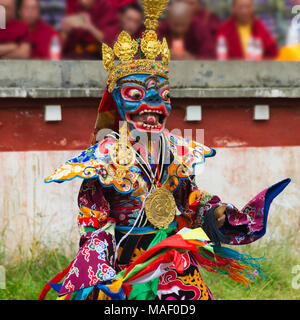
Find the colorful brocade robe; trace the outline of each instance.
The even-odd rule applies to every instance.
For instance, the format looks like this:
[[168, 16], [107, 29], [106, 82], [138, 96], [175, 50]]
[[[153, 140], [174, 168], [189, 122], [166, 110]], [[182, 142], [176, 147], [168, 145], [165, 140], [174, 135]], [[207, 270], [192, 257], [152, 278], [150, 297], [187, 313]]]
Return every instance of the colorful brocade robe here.
[[[114, 138], [110, 137], [93, 146], [67, 162], [44, 181], [48, 182], [59, 182], [71, 180], [77, 177], [84, 179], [78, 197], [79, 212], [78, 217], [78, 224], [81, 231], [80, 248], [62, 285], [57, 289], [60, 299], [114, 299], [101, 289], [101, 285], [109, 283], [114, 279], [119, 272], [129, 266], [146, 252], [158, 231], [148, 222], [145, 214], [140, 214], [144, 198], [151, 184], [142, 167], [135, 163], [129, 170], [121, 183], [114, 176], [114, 168], [111, 163], [109, 151], [115, 142]], [[174, 235], [183, 227], [194, 228], [202, 227], [205, 222], [205, 217], [210, 210], [224, 204], [218, 196], [200, 190], [200, 197], [196, 202], [191, 204], [191, 195], [198, 190], [194, 182], [195, 168], [205, 162], [205, 158], [213, 156], [216, 151], [198, 143], [165, 133], [164, 138], [163, 151], [170, 156], [170, 163], [159, 163], [160, 179], [162, 183], [172, 177], [172, 182], [169, 187], [174, 196], [179, 213], [166, 231], [168, 237]], [[261, 192], [241, 210], [231, 205], [227, 207], [225, 224], [220, 231], [224, 236], [223, 243], [234, 245], [251, 243], [265, 235], [268, 212], [271, 201], [280, 193], [289, 182], [288, 179]], [[212, 299], [212, 295], [202, 278], [197, 256], [189, 252], [183, 252], [180, 257], [183, 272], [179, 273], [173, 264], [169, 264], [165, 272], [159, 276], [155, 294], [152, 298], [159, 300], [205, 300]], [[137, 296], [131, 285], [124, 285], [122, 291], [125, 299], [148, 299], [148, 296]], [[188, 170], [184, 170], [175, 162], [176, 158], [183, 162]], [[136, 222], [136, 226], [123, 241], [124, 237], [132, 227]], [[143, 148], [139, 148], [139, 152], [143, 155]]]

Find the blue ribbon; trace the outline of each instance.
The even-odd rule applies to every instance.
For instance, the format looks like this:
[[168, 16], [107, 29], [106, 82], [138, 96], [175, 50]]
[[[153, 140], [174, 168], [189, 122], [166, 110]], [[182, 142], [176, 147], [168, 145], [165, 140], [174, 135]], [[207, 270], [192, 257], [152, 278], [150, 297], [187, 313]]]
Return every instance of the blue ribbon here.
[[[160, 230], [153, 226], [149, 226], [145, 227], [137, 227], [133, 228], [131, 233], [136, 234], [144, 234], [154, 232], [159, 232]], [[118, 231], [124, 232], [126, 233], [132, 228], [129, 226], [117, 226], [114, 228]], [[176, 227], [177, 225], [177, 221], [175, 221], [169, 225], [168, 228], [172, 227]]]

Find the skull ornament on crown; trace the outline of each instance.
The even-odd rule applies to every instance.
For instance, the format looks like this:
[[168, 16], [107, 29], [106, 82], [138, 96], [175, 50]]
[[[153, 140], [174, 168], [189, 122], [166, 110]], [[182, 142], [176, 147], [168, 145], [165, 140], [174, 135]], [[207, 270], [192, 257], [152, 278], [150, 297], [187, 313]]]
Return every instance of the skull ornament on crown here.
[[109, 73], [107, 81], [107, 89], [100, 105], [98, 117], [96, 124], [96, 131], [105, 128], [116, 129], [118, 121], [125, 120], [128, 124], [129, 130], [136, 130], [148, 133], [160, 133], [164, 130], [166, 122], [171, 110], [168, 78], [169, 74], [168, 66], [170, 59], [170, 52], [165, 37], [161, 43], [155, 31], [158, 25], [158, 20], [164, 10], [165, 10], [169, 0], [143, 0], [144, 13], [146, 18], [145, 25], [145, 31], [140, 39], [132, 39], [130, 35], [122, 31], [112, 49], [104, 43], [102, 49], [103, 63], [104, 67]]

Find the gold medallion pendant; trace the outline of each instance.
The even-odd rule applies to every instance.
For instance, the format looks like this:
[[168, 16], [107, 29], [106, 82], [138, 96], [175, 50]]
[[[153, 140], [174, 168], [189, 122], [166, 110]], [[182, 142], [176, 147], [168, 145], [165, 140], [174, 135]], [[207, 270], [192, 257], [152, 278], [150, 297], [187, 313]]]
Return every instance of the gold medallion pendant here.
[[160, 229], [162, 228], [167, 229], [169, 224], [173, 222], [176, 212], [176, 204], [175, 199], [171, 192], [165, 187], [160, 187], [151, 193], [149, 197], [147, 198], [145, 206], [145, 211], [147, 218], [151, 224]]

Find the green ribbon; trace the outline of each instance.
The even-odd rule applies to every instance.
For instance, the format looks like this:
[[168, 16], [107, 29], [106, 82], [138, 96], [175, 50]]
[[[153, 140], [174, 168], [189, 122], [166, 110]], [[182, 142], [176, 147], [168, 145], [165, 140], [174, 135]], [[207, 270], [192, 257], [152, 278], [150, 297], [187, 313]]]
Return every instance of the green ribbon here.
[[[156, 297], [158, 285], [159, 283], [159, 277], [156, 278], [145, 283], [140, 284], [132, 285], [132, 289], [129, 296], [129, 300], [152, 300]], [[155, 237], [150, 244], [147, 249], [148, 250], [149, 249], [158, 243], [167, 238], [168, 234], [169, 233], [175, 230], [178, 227], [174, 226], [176, 227], [171, 227], [166, 230], [163, 228], [158, 231]]]

